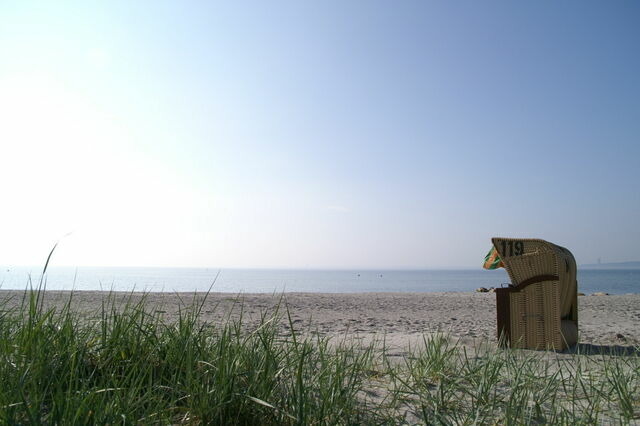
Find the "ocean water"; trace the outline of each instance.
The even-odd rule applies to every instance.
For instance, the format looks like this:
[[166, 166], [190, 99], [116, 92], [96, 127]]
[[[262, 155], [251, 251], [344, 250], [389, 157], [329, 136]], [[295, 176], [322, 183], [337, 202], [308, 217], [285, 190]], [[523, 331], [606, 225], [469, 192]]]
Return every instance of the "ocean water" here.
[[[495, 287], [506, 286], [509, 281], [506, 272], [502, 269], [487, 271], [480, 268], [472, 270], [297, 270], [251, 269], [163, 268], [146, 268], [50, 267], [45, 277], [46, 288], [53, 290], [91, 290], [183, 292], [206, 291], [237, 293], [325, 292], [332, 293], [377, 292], [442, 292], [446, 291], [463, 292], [473, 291], [479, 287]], [[578, 290], [585, 293], [604, 292], [615, 294], [640, 293], [640, 269], [601, 270], [591, 269], [578, 269]], [[30, 286], [37, 287], [42, 277], [40, 267], [1, 267], [0, 272], [0, 289], [24, 289]]]

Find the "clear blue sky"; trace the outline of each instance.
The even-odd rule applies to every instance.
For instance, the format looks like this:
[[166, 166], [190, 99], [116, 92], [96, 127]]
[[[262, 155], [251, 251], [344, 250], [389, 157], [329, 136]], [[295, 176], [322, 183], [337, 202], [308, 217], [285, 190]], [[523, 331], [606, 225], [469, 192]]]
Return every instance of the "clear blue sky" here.
[[581, 263], [640, 260], [640, 3], [635, 1], [497, 2], [343, 2], [107, 2], [103, 4], [16, 1], [0, 3], [0, 123], [2, 208], [0, 212], [0, 264], [42, 264], [51, 245], [65, 234], [54, 261], [63, 265], [349, 268], [426, 267], [472, 267], [480, 265], [493, 236], [538, 237], [569, 247]]

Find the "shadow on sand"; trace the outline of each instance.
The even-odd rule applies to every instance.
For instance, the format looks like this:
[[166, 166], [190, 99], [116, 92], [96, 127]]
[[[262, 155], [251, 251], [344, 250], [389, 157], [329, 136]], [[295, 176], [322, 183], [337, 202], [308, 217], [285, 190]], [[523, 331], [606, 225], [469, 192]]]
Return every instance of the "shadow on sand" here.
[[561, 352], [562, 353], [570, 354], [593, 355], [622, 356], [640, 356], [640, 347], [634, 346], [608, 345], [598, 345], [580, 343]]

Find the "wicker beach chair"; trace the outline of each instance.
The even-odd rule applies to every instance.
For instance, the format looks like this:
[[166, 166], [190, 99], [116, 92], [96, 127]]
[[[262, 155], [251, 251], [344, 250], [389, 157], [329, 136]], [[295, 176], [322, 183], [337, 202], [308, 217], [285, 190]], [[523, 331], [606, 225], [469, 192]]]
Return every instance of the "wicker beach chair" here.
[[493, 238], [492, 242], [511, 280], [510, 287], [496, 289], [498, 334], [501, 344], [516, 348], [563, 350], [577, 343], [578, 324], [576, 266], [575, 259], [569, 250], [543, 240], [532, 239]]

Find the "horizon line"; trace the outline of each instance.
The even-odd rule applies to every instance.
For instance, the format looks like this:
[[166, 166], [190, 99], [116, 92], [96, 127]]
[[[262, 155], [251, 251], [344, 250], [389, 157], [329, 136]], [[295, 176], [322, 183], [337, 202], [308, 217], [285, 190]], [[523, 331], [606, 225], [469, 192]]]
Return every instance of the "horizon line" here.
[[[369, 266], [365, 267], [352, 266], [346, 267], [320, 266], [181, 266], [125, 265], [52, 265], [50, 264], [47, 269], [56, 268], [118, 268], [122, 269], [129, 268], [152, 269], [191, 269], [234, 270], [244, 269], [245, 270], [306, 270], [359, 271], [373, 271], [424, 270], [465, 270], [482, 269], [482, 263], [477, 266], [391, 266], [373, 267]], [[0, 265], [0, 268], [42, 268], [42, 265], [34, 265], [17, 264], [13, 265]]]

